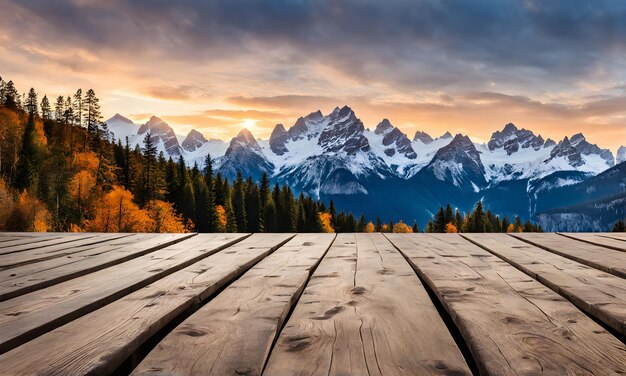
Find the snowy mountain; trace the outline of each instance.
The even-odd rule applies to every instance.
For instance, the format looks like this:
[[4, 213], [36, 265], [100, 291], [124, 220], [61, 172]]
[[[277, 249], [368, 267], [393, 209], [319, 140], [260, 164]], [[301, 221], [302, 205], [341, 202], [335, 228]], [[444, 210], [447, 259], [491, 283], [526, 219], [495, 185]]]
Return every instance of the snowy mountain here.
[[[481, 198], [497, 213], [531, 218], [540, 210], [545, 210], [543, 198], [562, 187], [578, 185], [612, 167], [615, 162], [611, 151], [589, 143], [581, 133], [563, 139], [558, 143], [510, 123], [494, 133], [486, 144], [472, 142], [468, 136], [446, 132], [437, 139], [422, 131], [417, 131], [412, 140], [387, 119], [383, 119], [373, 130], [367, 129], [351, 108], [344, 106], [324, 115], [320, 110], [299, 118], [290, 128], [277, 123], [268, 140], [257, 140], [250, 131], [244, 129], [228, 143], [220, 140], [208, 140], [198, 131], [192, 130], [186, 136], [176, 135], [173, 129], [159, 117], [153, 117], [143, 125], [138, 125], [118, 114], [106, 121], [115, 138], [123, 140], [127, 137], [132, 146], [143, 145], [143, 135], [150, 131], [158, 141], [158, 148], [168, 157], [183, 156], [188, 164], [198, 163], [201, 168], [208, 153], [215, 159], [215, 171], [230, 179], [234, 179], [238, 171], [257, 180], [265, 173], [274, 183], [289, 184], [293, 189], [325, 200], [333, 199], [337, 207], [373, 217], [378, 215], [424, 222], [441, 205], [449, 203], [466, 211]], [[618, 150], [617, 161], [626, 160], [626, 147]], [[387, 199], [391, 194], [395, 200]]]
[[616, 158], [616, 164], [618, 164], [622, 163], [626, 161], [626, 146], [620, 146], [617, 151]]

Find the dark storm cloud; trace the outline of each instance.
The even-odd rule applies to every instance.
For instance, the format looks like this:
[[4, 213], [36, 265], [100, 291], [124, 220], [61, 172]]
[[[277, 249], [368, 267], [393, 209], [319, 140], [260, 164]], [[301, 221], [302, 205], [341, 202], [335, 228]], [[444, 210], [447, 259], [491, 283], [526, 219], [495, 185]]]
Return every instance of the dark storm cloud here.
[[171, 60], [227, 58], [279, 46], [287, 48], [289, 64], [321, 63], [362, 82], [381, 82], [428, 87], [438, 86], [484, 85], [489, 81], [499, 81], [515, 85], [543, 81], [568, 82], [600, 73], [609, 74], [623, 67], [623, 59], [626, 52], [626, 2], [613, 0], [564, 0], [558, 1], [476, 0], [368, 1], [232, 0], [216, 1], [114, 0], [98, 2], [75, 0], [7, 0], [0, 8], [8, 16], [5, 28], [13, 34], [48, 43], [67, 44], [123, 51], [128, 54], [136, 54], [138, 59], [164, 59]]

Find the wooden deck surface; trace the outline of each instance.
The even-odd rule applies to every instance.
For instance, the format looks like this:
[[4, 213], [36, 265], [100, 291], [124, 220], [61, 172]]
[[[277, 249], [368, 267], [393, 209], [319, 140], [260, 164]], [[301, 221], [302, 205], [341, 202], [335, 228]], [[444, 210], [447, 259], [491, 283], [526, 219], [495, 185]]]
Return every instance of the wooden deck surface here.
[[626, 375], [626, 235], [609, 233], [551, 234], [270, 234], [57, 234], [0, 233], [0, 375], [258, 375]]

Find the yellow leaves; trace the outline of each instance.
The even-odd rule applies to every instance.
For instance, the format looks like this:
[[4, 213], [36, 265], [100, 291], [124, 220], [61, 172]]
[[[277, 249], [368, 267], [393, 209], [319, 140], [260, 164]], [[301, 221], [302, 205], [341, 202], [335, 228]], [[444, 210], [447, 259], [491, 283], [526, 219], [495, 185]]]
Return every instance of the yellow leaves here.
[[36, 198], [31, 196], [27, 191], [20, 194], [7, 221], [7, 226], [10, 230], [19, 231], [26, 231], [45, 232], [49, 231], [51, 227], [52, 217], [44, 204]]
[[373, 233], [375, 229], [375, 228], [374, 224], [370, 221], [371, 222], [368, 222], [364, 228], [364, 232], [367, 233]]
[[82, 170], [93, 171], [93, 172], [97, 171], [100, 162], [99, 158], [95, 152], [89, 151], [85, 151], [83, 152], [79, 152], [74, 154], [73, 159], [73, 165], [76, 170]]
[[98, 232], [146, 232], [151, 226], [152, 222], [148, 212], [139, 208], [133, 201], [133, 197], [132, 193], [119, 186], [114, 186], [112, 191], [105, 195], [95, 210], [94, 218], [86, 223], [86, 227], [89, 231]]
[[393, 226], [393, 232], [396, 233], [411, 233], [413, 232], [411, 227], [400, 220]]
[[166, 202], [159, 200], [153, 200], [148, 203], [146, 207], [149, 217], [152, 221], [148, 230], [149, 232], [164, 233], [168, 232], [177, 233], [185, 232], [185, 225], [184, 227], [182, 216], [176, 213], [171, 203]]
[[325, 212], [320, 212], [319, 215], [320, 220], [322, 227], [322, 231], [326, 233], [335, 233], [334, 229], [331, 224], [332, 220], [330, 214]]
[[457, 233], [458, 231], [457, 227], [451, 222], [446, 225], [446, 233]]
[[523, 228], [515, 225], [516, 224], [510, 223], [506, 230], [507, 233], [518, 232], [523, 232]]
[[69, 183], [69, 191], [72, 198], [81, 202], [85, 201], [92, 190], [96, 185], [96, 179], [94, 175], [90, 172], [86, 170], [82, 170], [77, 173], [71, 180]]
[[227, 217], [225, 209], [222, 205], [217, 205], [215, 208], [216, 212], [217, 222], [217, 227], [216, 232], [225, 232], [227, 228]]

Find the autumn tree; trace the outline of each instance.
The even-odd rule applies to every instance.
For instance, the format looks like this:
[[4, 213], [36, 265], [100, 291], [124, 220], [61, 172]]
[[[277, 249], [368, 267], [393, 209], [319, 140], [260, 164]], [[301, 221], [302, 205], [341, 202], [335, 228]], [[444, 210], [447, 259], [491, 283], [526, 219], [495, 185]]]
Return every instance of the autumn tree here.
[[412, 233], [412, 228], [406, 224], [401, 220], [398, 221], [398, 222], [393, 225], [393, 233]]
[[185, 232], [185, 228], [183, 219], [181, 215], [176, 213], [173, 204], [159, 200], [151, 200], [146, 206], [146, 208], [150, 221], [146, 222], [149, 226], [147, 231], [157, 233], [180, 233]]
[[87, 221], [86, 227], [89, 231], [96, 232], [145, 232], [149, 230], [152, 225], [150, 216], [148, 212], [139, 208], [133, 201], [133, 197], [132, 193], [116, 185], [111, 191], [104, 195], [104, 196], [95, 210], [94, 219]]

